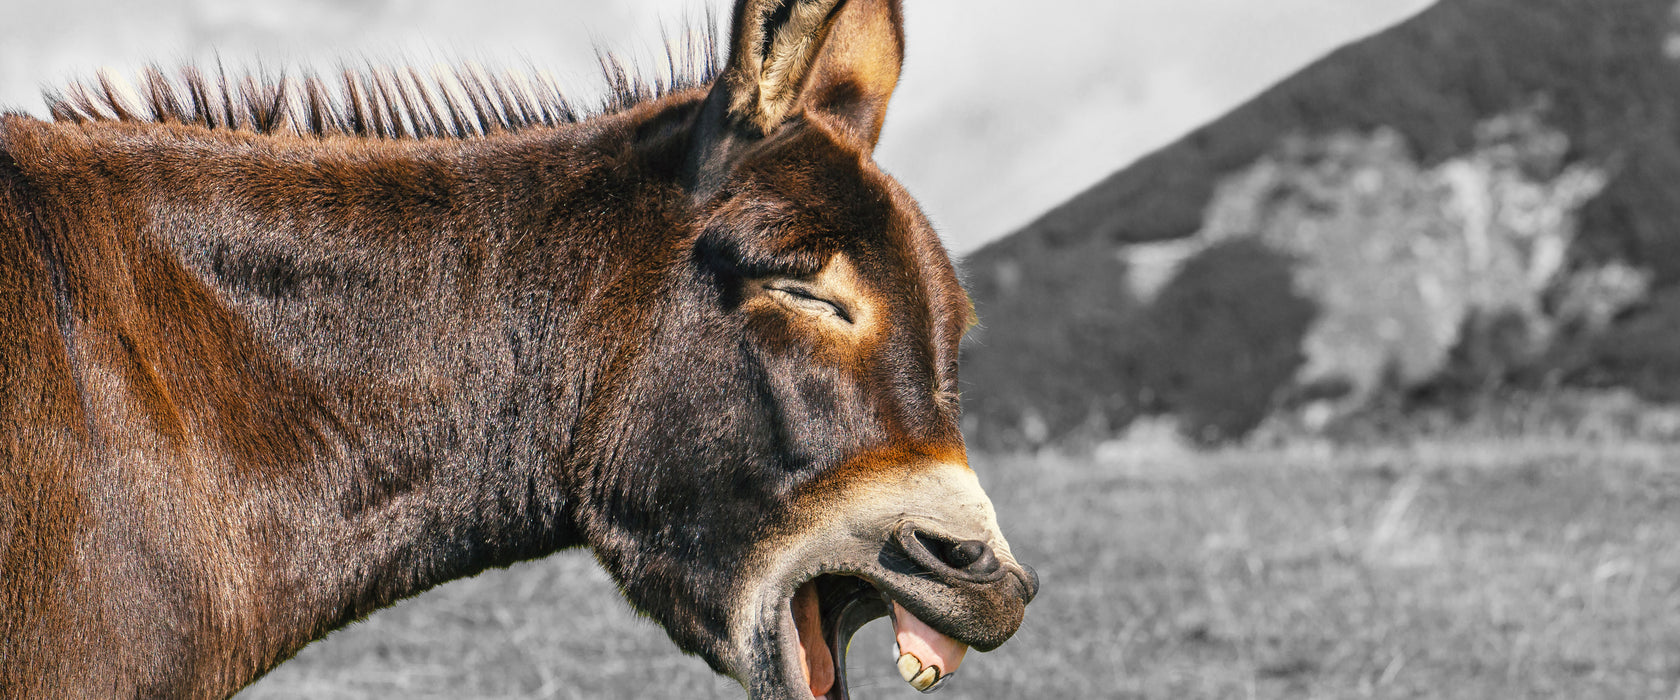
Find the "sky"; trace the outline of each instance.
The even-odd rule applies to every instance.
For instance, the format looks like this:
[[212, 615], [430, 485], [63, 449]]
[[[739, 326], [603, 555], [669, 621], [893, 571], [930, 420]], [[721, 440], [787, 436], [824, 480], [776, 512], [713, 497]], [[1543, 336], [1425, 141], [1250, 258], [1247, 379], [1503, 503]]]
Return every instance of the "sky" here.
[[[1102, 178], [1227, 111], [1327, 52], [1421, 11], [1430, 0], [905, 0], [906, 65], [875, 157], [916, 196], [953, 252], [964, 254], [1023, 225]], [[686, 18], [704, 15], [706, 0], [285, 0], [0, 0], [0, 108], [45, 115], [39, 89], [105, 70], [128, 76], [146, 64], [219, 58], [229, 65], [334, 65], [338, 60], [409, 58], [426, 65], [470, 58], [490, 65], [543, 67], [555, 75], [571, 95], [592, 96], [602, 92], [593, 54], [597, 45], [651, 62], [661, 46], [661, 27], [681, 28]]]

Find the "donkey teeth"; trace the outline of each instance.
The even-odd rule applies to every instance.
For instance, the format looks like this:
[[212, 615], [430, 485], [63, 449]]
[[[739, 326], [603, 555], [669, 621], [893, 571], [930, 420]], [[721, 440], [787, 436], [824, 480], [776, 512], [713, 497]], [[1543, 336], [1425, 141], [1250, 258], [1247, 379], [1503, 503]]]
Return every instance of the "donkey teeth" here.
[[927, 667], [913, 678], [909, 680], [910, 685], [919, 691], [924, 692], [929, 692], [937, 683], [939, 679], [939, 675], [937, 667]]
[[918, 674], [922, 672], [923, 668], [919, 660], [912, 653], [903, 653], [898, 656], [896, 664], [899, 672], [901, 676], [906, 682], [913, 683]]
[[950, 679], [956, 674], [954, 672], [939, 675], [937, 679], [928, 687], [919, 691], [925, 694], [931, 694], [943, 688]]
[[[924, 693], [932, 692], [940, 687], [947, 676], [941, 676], [938, 666], [923, 666], [917, 657], [910, 653], [903, 653], [898, 656], [897, 667], [902, 678], [914, 688]], [[895, 651], [898, 649], [895, 643]]]

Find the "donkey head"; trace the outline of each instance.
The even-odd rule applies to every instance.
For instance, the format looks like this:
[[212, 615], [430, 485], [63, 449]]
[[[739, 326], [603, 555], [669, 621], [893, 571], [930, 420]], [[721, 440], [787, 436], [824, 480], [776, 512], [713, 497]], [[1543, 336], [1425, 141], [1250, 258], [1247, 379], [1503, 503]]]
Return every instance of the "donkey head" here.
[[894, 619], [901, 672], [912, 685], [926, 690], [954, 672], [967, 646], [989, 651], [1014, 634], [1037, 587], [1036, 576], [1014, 559], [968, 461], [958, 425], [957, 345], [973, 314], [945, 251], [916, 204], [871, 158], [903, 57], [899, 0], [739, 0], [735, 10], [727, 66], [684, 126], [680, 176], [686, 227], [662, 274], [660, 318], [625, 320], [648, 325], [650, 340], [616, 363], [600, 381], [612, 385], [614, 415], [593, 434], [615, 436], [594, 446], [596, 472], [581, 500], [592, 545], [634, 604], [662, 623], [679, 645], [744, 683], [755, 697], [846, 697], [844, 659], [849, 639], [864, 622], [886, 615]]

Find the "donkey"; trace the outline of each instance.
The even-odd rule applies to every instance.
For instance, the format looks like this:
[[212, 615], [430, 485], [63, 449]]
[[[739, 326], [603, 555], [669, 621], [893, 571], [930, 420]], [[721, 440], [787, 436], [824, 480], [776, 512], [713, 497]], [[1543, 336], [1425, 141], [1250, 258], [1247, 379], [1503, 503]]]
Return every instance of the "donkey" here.
[[148, 74], [141, 108], [107, 84], [52, 99], [53, 123], [10, 113], [0, 128], [0, 697], [226, 697], [331, 630], [442, 582], [570, 547], [589, 547], [635, 607], [755, 698], [846, 698], [845, 653], [852, 634], [869, 619], [892, 618], [901, 674], [918, 690], [936, 688], [956, 671], [968, 647], [989, 651], [1014, 634], [1039, 584], [1013, 556], [968, 462], [958, 425], [957, 350], [973, 312], [944, 249], [912, 199], [870, 159], [903, 59], [899, 0], [737, 0], [722, 66], [641, 93], [620, 71], [621, 105], [580, 120], [561, 97], [468, 70], [438, 84], [395, 71], [349, 74], [341, 91], [316, 78], [242, 83]]

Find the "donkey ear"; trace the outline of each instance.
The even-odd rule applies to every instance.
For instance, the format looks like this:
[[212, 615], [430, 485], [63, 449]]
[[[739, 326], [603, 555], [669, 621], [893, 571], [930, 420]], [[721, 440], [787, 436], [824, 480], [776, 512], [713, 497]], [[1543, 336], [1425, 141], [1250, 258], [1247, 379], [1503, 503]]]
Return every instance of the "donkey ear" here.
[[773, 133], [793, 115], [804, 109], [821, 114], [856, 138], [860, 145], [871, 150], [877, 141], [888, 100], [897, 83], [902, 57], [902, 28], [900, 0], [737, 0], [733, 19], [728, 62], [713, 87], [698, 128], [694, 167], [716, 166], [745, 141], [759, 140]]
[[738, 0], [733, 19], [728, 62], [714, 87], [712, 98], [724, 101], [729, 119], [749, 135], [762, 137], [771, 133], [796, 110], [805, 83], [844, 0]]
[[903, 30], [900, 0], [846, 0], [828, 34], [805, 86], [802, 99], [807, 109], [824, 115], [848, 128], [868, 150], [873, 150], [879, 137], [889, 101], [899, 79], [903, 57]]

